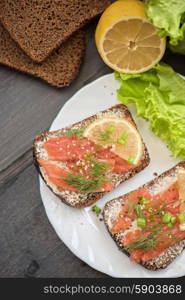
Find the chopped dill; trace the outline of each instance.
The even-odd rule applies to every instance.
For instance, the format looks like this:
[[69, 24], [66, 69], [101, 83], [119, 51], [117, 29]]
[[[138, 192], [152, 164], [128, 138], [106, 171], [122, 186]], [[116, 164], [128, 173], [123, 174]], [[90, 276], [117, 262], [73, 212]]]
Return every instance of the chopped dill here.
[[155, 233], [152, 233], [146, 237], [142, 237], [136, 240], [130, 245], [124, 248], [128, 251], [131, 251], [137, 249], [142, 249], [148, 251], [155, 248], [157, 246], [156, 235]]
[[91, 170], [90, 176], [94, 177], [96, 178], [105, 174], [110, 167], [110, 164], [108, 163], [99, 161], [94, 158], [95, 157], [89, 156], [88, 160], [91, 162], [91, 166], [92, 172]]
[[111, 126], [104, 131], [100, 132], [100, 138], [99, 140], [104, 142], [109, 141], [111, 141], [111, 135], [115, 129], [115, 126], [111, 125], [113, 126]]
[[62, 179], [71, 186], [72, 186], [78, 189], [78, 191], [85, 193], [93, 192], [100, 188], [105, 181], [106, 180], [102, 177], [104, 176], [99, 176], [98, 178], [94, 179], [90, 179], [78, 174], [78, 175], [73, 174], [71, 173], [65, 178]]
[[83, 137], [83, 135], [85, 128], [83, 127], [79, 128], [75, 128], [68, 131], [63, 134], [66, 136], [74, 136]]

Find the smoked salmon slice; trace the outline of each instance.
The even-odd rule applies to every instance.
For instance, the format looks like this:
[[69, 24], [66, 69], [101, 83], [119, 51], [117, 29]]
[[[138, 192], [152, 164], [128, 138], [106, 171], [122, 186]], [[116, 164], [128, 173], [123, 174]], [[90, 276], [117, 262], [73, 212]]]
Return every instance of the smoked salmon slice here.
[[47, 141], [44, 143], [44, 147], [48, 154], [49, 158], [50, 159], [56, 161], [61, 161], [76, 160], [80, 159], [83, 155], [85, 153], [92, 153], [96, 150], [94, 148], [95, 144], [89, 140], [87, 139], [80, 139], [75, 136], [69, 136], [71, 137], [65, 136], [61, 136], [56, 138], [51, 138]]

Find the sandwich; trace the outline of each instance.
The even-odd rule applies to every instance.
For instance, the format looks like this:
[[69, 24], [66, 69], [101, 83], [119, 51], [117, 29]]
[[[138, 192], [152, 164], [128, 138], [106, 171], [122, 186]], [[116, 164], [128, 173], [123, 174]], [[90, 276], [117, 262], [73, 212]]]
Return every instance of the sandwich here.
[[35, 138], [33, 146], [33, 154], [36, 167], [47, 185], [65, 204], [78, 208], [82, 208], [91, 205], [103, 197], [106, 193], [111, 191], [116, 188], [119, 184], [132, 177], [145, 168], [150, 163], [149, 154], [135, 123], [127, 107], [121, 104], [100, 112], [75, 124], [53, 132], [47, 132], [40, 135]]
[[132, 261], [140, 264], [150, 270], [157, 270], [166, 268], [185, 248], [185, 162], [181, 162], [171, 169], [165, 172], [151, 181], [145, 184], [136, 190], [108, 202], [105, 206], [103, 213], [104, 221], [109, 232], [121, 251], [129, 256]]

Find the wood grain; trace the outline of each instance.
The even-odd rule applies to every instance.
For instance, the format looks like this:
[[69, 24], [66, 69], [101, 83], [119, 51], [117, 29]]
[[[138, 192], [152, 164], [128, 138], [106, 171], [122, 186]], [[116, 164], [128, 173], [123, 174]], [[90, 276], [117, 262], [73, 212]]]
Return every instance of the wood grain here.
[[44, 210], [40, 197], [38, 182], [38, 176], [32, 162], [32, 142], [34, 137], [43, 131], [47, 130], [58, 112], [67, 100], [81, 87], [87, 84], [100, 76], [111, 71], [103, 64], [97, 53], [94, 42], [94, 32], [96, 20], [88, 31], [87, 38], [87, 47], [85, 59], [79, 76], [72, 85], [68, 88], [58, 90], [51, 87], [42, 81], [4, 67], [0, 65], [0, 137], [1, 141], [0, 154], [0, 230], [1, 234], [0, 253], [0, 277], [102, 277], [107, 276], [92, 269], [73, 255], [69, 250], [59, 239], [49, 223]]

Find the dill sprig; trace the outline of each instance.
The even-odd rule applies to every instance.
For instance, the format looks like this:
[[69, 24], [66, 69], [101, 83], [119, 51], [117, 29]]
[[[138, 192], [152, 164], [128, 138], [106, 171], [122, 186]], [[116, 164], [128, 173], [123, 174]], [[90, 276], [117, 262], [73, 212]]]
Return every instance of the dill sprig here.
[[90, 179], [78, 174], [79, 175], [76, 175], [71, 173], [65, 178], [62, 179], [71, 186], [72, 186], [78, 189], [78, 191], [85, 193], [87, 193], [95, 191], [102, 186], [102, 185], [105, 181], [106, 180], [102, 177], [104, 176], [99, 176], [98, 178], [94, 179]]
[[79, 128], [75, 128], [68, 131], [63, 134], [66, 136], [74, 136], [83, 137], [83, 135], [85, 128], [83, 127]]
[[116, 126], [112, 125], [104, 131], [101, 131], [99, 135], [100, 135], [100, 136], [99, 140], [104, 142], [111, 141], [111, 135], [115, 129], [115, 127]]
[[142, 249], [148, 251], [154, 249], [157, 245], [156, 236], [158, 235], [154, 233], [152, 233], [146, 237], [142, 237], [136, 240], [130, 245], [124, 248], [128, 251], [132, 251], [136, 249]]
[[89, 160], [91, 164], [91, 168], [92, 170], [90, 174], [90, 176], [94, 177], [96, 178], [105, 174], [111, 166], [110, 165], [109, 163], [103, 162], [97, 160], [92, 156], [91, 156], [87, 159]]

